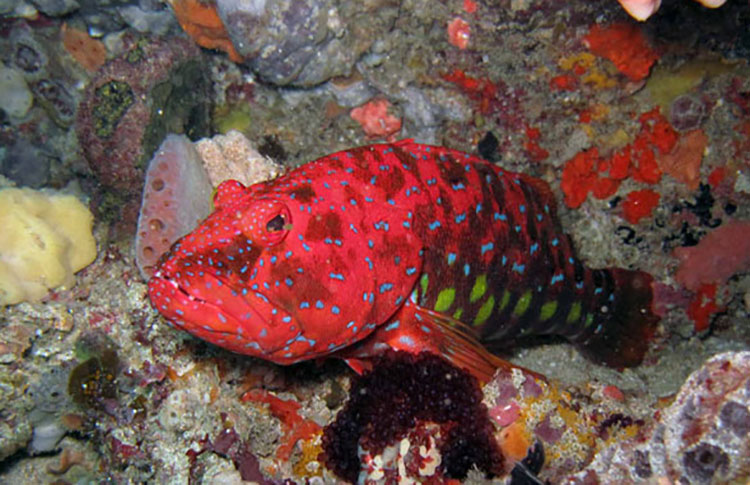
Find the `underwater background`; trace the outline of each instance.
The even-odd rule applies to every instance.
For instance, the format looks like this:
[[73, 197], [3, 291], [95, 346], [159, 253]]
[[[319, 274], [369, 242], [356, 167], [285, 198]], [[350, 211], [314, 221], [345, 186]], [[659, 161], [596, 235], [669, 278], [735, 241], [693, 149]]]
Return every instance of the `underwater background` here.
[[[139, 0], [0, 0], [0, 483], [430, 483], [647, 483], [660, 484], [749, 483], [750, 471], [750, 3], [740, 0], [707, 6], [691, 0], [652, 2], [517, 0]], [[485, 384], [434, 356], [386, 352], [362, 378], [336, 358], [283, 366], [226, 351], [170, 326], [149, 301], [147, 283], [165, 250], [213, 211], [212, 198], [222, 180], [235, 179], [249, 187], [328, 154], [371, 143], [391, 143], [408, 138], [469, 153], [549, 183], [562, 227], [588, 267], [641, 269], [654, 277], [654, 312], [661, 318], [642, 364], [624, 369], [597, 365], [561, 338], [519, 340], [501, 355], [519, 368], [502, 368]]]

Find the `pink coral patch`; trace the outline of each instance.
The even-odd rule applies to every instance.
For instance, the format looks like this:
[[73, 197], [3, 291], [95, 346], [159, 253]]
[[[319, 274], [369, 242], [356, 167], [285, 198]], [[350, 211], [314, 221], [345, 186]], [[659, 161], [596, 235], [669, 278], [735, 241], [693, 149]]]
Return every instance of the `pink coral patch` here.
[[657, 158], [657, 163], [662, 172], [669, 174], [681, 182], [685, 183], [690, 189], [695, 190], [698, 188], [700, 179], [700, 168], [703, 158], [703, 154], [708, 142], [708, 138], [703, 131], [698, 129], [690, 131], [679, 139], [671, 152], [662, 155]]
[[703, 284], [722, 283], [736, 273], [750, 270], [750, 225], [750, 221], [733, 221], [721, 226], [703, 238], [697, 246], [678, 248], [674, 251], [674, 255], [682, 262], [675, 276], [676, 281], [692, 291], [697, 291]]
[[390, 103], [384, 99], [376, 99], [362, 105], [351, 110], [350, 114], [351, 118], [360, 124], [368, 138], [384, 138], [390, 142], [395, 141], [395, 135], [401, 128], [402, 123], [400, 119], [388, 113]]
[[520, 407], [514, 402], [510, 402], [510, 403], [493, 407], [489, 412], [490, 417], [501, 427], [505, 427], [516, 421], [520, 416]]
[[470, 36], [470, 28], [468, 23], [459, 17], [455, 17], [448, 25], [448, 36], [450, 44], [459, 48], [464, 49], [468, 47]]

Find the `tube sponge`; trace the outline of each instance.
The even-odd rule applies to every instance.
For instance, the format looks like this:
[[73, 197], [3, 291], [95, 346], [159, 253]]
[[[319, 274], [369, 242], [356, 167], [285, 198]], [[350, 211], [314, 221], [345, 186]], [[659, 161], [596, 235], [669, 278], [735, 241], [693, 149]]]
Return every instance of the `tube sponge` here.
[[72, 195], [28, 189], [6, 188], [0, 190], [0, 295], [0, 306], [41, 299], [51, 289], [62, 286], [69, 287], [74, 284], [74, 273], [89, 265], [96, 257], [96, 243], [92, 234], [93, 217], [86, 206]]

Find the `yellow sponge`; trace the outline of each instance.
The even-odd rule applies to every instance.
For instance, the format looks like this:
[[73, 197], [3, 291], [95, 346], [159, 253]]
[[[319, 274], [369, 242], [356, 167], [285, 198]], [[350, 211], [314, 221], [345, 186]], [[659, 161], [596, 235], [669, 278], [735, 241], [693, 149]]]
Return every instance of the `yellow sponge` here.
[[96, 257], [96, 244], [92, 234], [93, 217], [86, 206], [73, 196], [27, 189], [7, 188], [0, 190], [0, 306], [22, 302], [38, 300], [47, 294], [49, 290], [60, 286], [69, 287], [74, 284], [74, 273], [89, 265]]

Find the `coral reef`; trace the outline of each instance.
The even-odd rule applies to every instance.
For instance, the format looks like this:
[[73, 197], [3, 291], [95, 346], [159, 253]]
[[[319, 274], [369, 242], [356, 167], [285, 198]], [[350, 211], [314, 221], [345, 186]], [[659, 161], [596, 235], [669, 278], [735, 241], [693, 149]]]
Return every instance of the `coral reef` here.
[[[91, 197], [99, 256], [76, 276], [70, 290], [55, 289], [40, 301], [6, 305], [0, 314], [0, 483], [308, 483], [312, 485], [343, 482], [322, 462], [322, 431], [345, 406], [354, 375], [338, 361], [280, 367], [227, 352], [167, 327], [148, 303], [144, 281], [133, 263], [135, 224], [146, 164], [153, 156], [138, 146], [155, 150], [168, 132], [194, 139], [224, 132], [229, 138], [213, 140], [206, 163], [239, 177], [248, 146], [288, 168], [330, 153], [368, 143], [368, 134], [350, 110], [380, 99], [401, 125], [395, 136], [477, 153], [501, 166], [547, 180], [556, 200], [562, 224], [589, 265], [641, 268], [652, 274], [661, 323], [642, 366], [621, 371], [594, 365], [565, 343], [545, 338], [510, 347], [503, 356], [548, 378], [520, 371], [500, 373], [482, 389], [494, 436], [505, 458], [502, 474], [490, 479], [473, 466], [462, 480], [444, 477], [446, 424], [416, 422], [370, 460], [347, 448], [355, 476], [386, 480], [457, 483], [745, 483], [747, 475], [750, 282], [744, 241], [750, 212], [750, 3], [738, 0], [711, 10], [692, 0], [664, 1], [646, 23], [633, 21], [617, 2], [495, 1], [294, 0], [275, 2], [184, 0], [193, 27], [180, 28], [175, 2], [155, 0], [0, 0], [3, 23], [0, 38], [0, 186], [64, 189]], [[93, 123], [91, 101], [98, 91], [105, 101], [97, 111], [101, 133], [121, 142], [100, 150], [96, 171], [82, 155], [105, 140], [76, 136], [81, 115]], [[652, 209], [630, 214], [627, 203], [643, 190], [659, 201]], [[159, 113], [168, 90], [183, 114]], [[109, 163], [124, 182], [101, 176]], [[242, 59], [238, 64], [220, 49], [233, 48]], [[161, 131], [158, 120], [180, 120]], [[625, 215], [641, 216], [633, 225]]]

